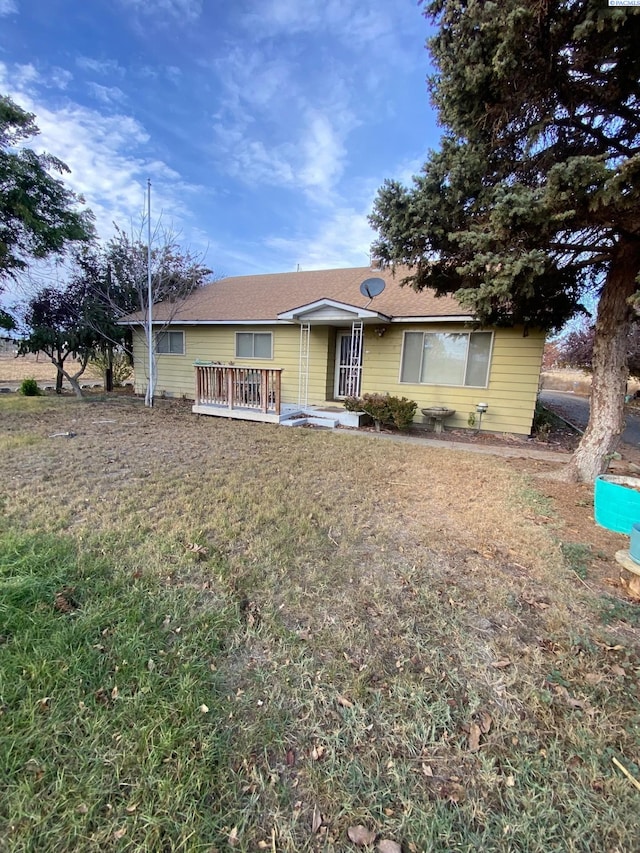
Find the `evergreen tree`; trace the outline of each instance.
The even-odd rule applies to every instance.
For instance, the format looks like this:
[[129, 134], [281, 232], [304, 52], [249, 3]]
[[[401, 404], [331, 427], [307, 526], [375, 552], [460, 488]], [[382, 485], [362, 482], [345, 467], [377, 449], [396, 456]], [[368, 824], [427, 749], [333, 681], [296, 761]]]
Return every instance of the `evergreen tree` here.
[[413, 273], [404, 281], [418, 289], [433, 287], [440, 293], [453, 293], [486, 324], [514, 324], [556, 331], [578, 310], [586, 291], [599, 294], [595, 331], [590, 424], [568, 468], [568, 477], [589, 481], [604, 469], [624, 427], [623, 401], [627, 375], [626, 339], [636, 313], [640, 262], [640, 9], [606, 7], [601, 0], [505, 0], [499, 3], [476, 0], [434, 0], [425, 4], [425, 15], [438, 29], [428, 44], [437, 70], [428, 83], [445, 131], [440, 150], [431, 154], [410, 189], [390, 180], [379, 190], [371, 220], [379, 235], [373, 253], [386, 265], [409, 264]]
[[90, 239], [93, 233], [91, 213], [77, 210], [80, 199], [64, 185], [62, 181], [52, 176], [51, 172], [65, 173], [70, 171], [62, 161], [46, 153], [37, 154], [33, 150], [20, 146], [21, 142], [38, 133], [34, 116], [24, 110], [7, 97], [0, 95], [0, 290], [6, 278], [14, 278], [28, 267], [30, 260], [43, 258], [62, 252], [69, 244]]

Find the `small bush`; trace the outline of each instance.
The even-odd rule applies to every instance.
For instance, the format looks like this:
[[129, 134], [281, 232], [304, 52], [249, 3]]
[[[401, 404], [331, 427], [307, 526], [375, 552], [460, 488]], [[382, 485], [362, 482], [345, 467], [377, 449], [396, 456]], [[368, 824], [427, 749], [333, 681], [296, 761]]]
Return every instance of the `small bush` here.
[[363, 401], [359, 398], [355, 396], [351, 396], [346, 398], [343, 402], [345, 409], [350, 412], [356, 412], [363, 411], [362, 407]]
[[392, 423], [400, 430], [408, 429], [412, 424], [417, 407], [417, 403], [403, 396], [402, 398], [394, 397], [388, 397], [387, 402]]
[[42, 392], [39, 387], [36, 380], [33, 378], [29, 377], [23, 379], [21, 383], [19, 391], [22, 395], [27, 396], [40, 396]]
[[366, 412], [374, 421], [376, 428], [379, 429], [381, 424], [387, 424], [391, 422], [391, 417], [388, 405], [388, 395], [374, 394], [365, 394], [362, 399], [362, 411]]
[[[113, 352], [112, 363], [112, 375], [114, 387], [122, 387], [126, 381], [131, 377], [133, 370], [129, 358], [125, 352]], [[108, 358], [106, 353], [98, 353], [91, 359], [90, 363], [102, 376], [104, 381], [106, 381], [106, 373], [108, 366]]]
[[388, 395], [376, 394], [365, 394], [362, 399], [350, 398], [345, 403], [345, 407], [351, 411], [365, 411], [373, 420], [378, 430], [381, 424], [391, 425], [401, 430], [409, 428], [412, 423], [417, 407], [417, 403], [404, 397], [400, 398]]

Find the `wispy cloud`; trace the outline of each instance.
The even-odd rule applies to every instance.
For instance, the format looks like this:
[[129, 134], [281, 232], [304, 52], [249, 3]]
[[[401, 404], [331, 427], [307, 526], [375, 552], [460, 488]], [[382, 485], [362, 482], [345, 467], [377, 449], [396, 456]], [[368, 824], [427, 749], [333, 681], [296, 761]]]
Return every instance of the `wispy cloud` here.
[[74, 76], [67, 70], [58, 66], [51, 67], [44, 73], [39, 70], [33, 63], [27, 64], [17, 64], [12, 66], [11, 83], [16, 89], [28, 88], [36, 84], [52, 89], [66, 89]]
[[257, 38], [272, 37], [276, 35], [310, 32], [320, 29], [338, 29], [345, 24], [351, 13], [349, 0], [327, 0], [323, 3], [319, 3], [314, 0], [298, 0], [294, 2], [287, 0], [264, 0], [244, 15], [246, 26], [255, 33]]
[[73, 74], [66, 69], [55, 66], [49, 72], [48, 81], [44, 84], [52, 88], [66, 89], [71, 81], [73, 80]]
[[299, 174], [299, 179], [305, 190], [319, 192], [324, 196], [330, 192], [336, 181], [342, 174], [346, 152], [344, 141], [344, 136], [334, 124], [331, 118], [325, 113], [312, 110], [309, 115], [302, 142], [302, 159]]
[[303, 270], [357, 266], [366, 266], [369, 262], [369, 253], [374, 234], [367, 221], [369, 207], [359, 210], [349, 206], [337, 206], [327, 218], [319, 222], [318, 226], [287, 238], [272, 236], [265, 239], [264, 243], [267, 248], [277, 251], [281, 263], [286, 258], [283, 268], [295, 269], [298, 263]]
[[258, 42], [283, 36], [297, 36], [303, 33], [331, 36], [348, 49], [351, 61], [357, 60], [358, 54], [373, 64], [381, 60], [387, 65], [403, 65], [406, 61], [406, 46], [403, 42], [403, 34], [410, 34], [415, 27], [415, 8], [404, 0], [389, 0], [370, 9], [359, 0], [326, 0], [320, 3], [315, 0], [259, 0], [242, 17], [248, 37]]
[[15, 69], [0, 63], [0, 87], [25, 108], [35, 114], [40, 133], [33, 143], [36, 150], [47, 150], [59, 157], [70, 167], [71, 172], [64, 176], [65, 184], [76, 193], [83, 195], [95, 215], [98, 231], [104, 238], [113, 233], [113, 221], [125, 224], [139, 221], [144, 205], [146, 179], [150, 176], [159, 185], [154, 190], [154, 203], [157, 211], [166, 210], [175, 222], [189, 220], [188, 201], [198, 192], [198, 188], [185, 182], [179, 174], [162, 160], [151, 155], [150, 138], [144, 127], [133, 117], [121, 114], [106, 114], [69, 101], [60, 106], [51, 106], [41, 95], [38, 84], [43, 82], [36, 74], [16, 75]]
[[165, 67], [165, 73], [168, 80], [176, 85], [182, 78], [182, 70], [176, 66], [170, 65]]
[[12, 83], [19, 88], [28, 86], [33, 83], [40, 80], [40, 74], [34, 65], [30, 63], [28, 64], [17, 64], [13, 67], [12, 78]]
[[16, 0], [0, 0], [0, 17], [18, 13], [18, 6]]
[[[312, 94], [304, 93], [300, 81], [300, 68], [296, 60], [283, 56], [271, 57], [267, 52], [236, 45], [215, 66], [222, 88], [221, 105], [216, 115], [214, 126], [216, 151], [222, 166], [229, 174], [244, 181], [290, 187], [309, 194], [317, 201], [330, 193], [343, 172], [346, 155], [345, 139], [358, 122], [348, 103], [346, 88], [338, 77], [328, 69]], [[307, 79], [305, 83], [313, 88], [313, 83]]]
[[120, 0], [121, 5], [129, 8], [141, 15], [154, 19], [158, 22], [171, 18], [173, 22], [179, 21], [192, 22], [198, 19], [202, 13], [202, 0], [154, 0], [150, 2], [146, 0]]
[[119, 105], [126, 101], [126, 95], [119, 87], [110, 87], [101, 85], [94, 82], [88, 82], [87, 87], [95, 99], [101, 103], [108, 106]]
[[125, 73], [125, 69], [114, 59], [98, 59], [86, 56], [78, 56], [75, 61], [77, 66], [82, 69], [92, 72], [96, 74], [113, 76], [124, 77]]
[[309, 109], [288, 142], [275, 142], [266, 138], [253, 138], [250, 124], [243, 127], [229, 123], [218, 123], [215, 127], [218, 155], [223, 161], [228, 174], [249, 184], [264, 184], [295, 189], [306, 194], [317, 202], [323, 202], [333, 189], [342, 174], [346, 157], [343, 128], [336, 124], [330, 113]]

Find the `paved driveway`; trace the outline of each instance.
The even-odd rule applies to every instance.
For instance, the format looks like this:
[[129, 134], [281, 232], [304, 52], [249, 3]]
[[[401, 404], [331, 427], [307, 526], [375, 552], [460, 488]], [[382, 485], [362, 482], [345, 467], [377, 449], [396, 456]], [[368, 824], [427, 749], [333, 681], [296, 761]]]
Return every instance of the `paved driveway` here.
[[[583, 431], [586, 427], [589, 416], [589, 398], [569, 392], [543, 390], [540, 394], [540, 399], [544, 406], [555, 412]], [[626, 419], [626, 427], [621, 439], [626, 443], [636, 447], [640, 446], [640, 416], [627, 412]]]

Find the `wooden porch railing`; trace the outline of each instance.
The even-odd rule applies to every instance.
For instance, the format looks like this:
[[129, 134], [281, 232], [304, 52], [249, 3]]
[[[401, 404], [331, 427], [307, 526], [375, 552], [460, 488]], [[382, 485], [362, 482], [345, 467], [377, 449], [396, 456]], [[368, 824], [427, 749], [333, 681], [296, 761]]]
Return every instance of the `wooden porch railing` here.
[[266, 413], [281, 414], [281, 378], [282, 368], [258, 368], [210, 363], [197, 363], [193, 365], [196, 373], [196, 404], [223, 406], [231, 410], [238, 408], [252, 409]]

